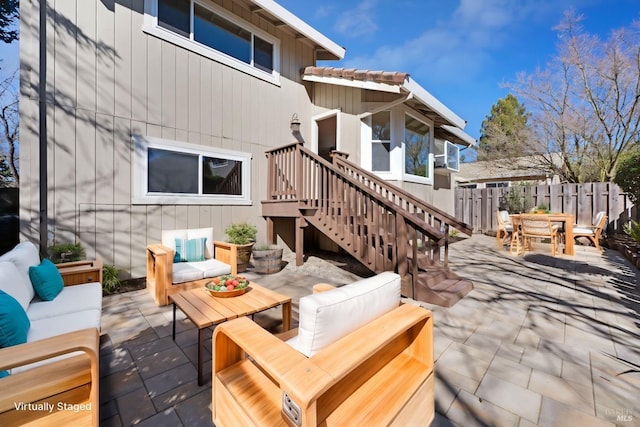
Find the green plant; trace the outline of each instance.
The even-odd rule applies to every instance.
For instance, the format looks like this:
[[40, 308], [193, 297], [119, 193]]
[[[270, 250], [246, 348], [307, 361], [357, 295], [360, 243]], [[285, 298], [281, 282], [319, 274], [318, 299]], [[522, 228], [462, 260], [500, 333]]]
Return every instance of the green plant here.
[[636, 241], [640, 243], [640, 223], [632, 220], [629, 222], [624, 224], [623, 227], [624, 232]]
[[637, 203], [640, 199], [640, 148], [634, 148], [622, 155], [616, 167], [615, 175], [613, 181], [623, 189], [628, 195], [632, 203]]
[[232, 243], [238, 245], [245, 245], [255, 241], [257, 231], [256, 227], [250, 224], [245, 222], [241, 223], [235, 223], [231, 224], [225, 229], [225, 233], [228, 237], [227, 242]]
[[452, 228], [451, 230], [450, 228], [449, 236], [453, 238], [457, 238], [459, 235], [459, 231], [456, 229]]
[[528, 212], [532, 206], [530, 195], [531, 185], [530, 183], [517, 183], [511, 187], [506, 197], [506, 208], [511, 213], [521, 213]]
[[104, 293], [109, 294], [117, 291], [121, 287], [121, 282], [119, 278], [120, 269], [119, 269], [112, 265], [104, 264], [103, 269], [102, 288]]
[[550, 210], [548, 205], [544, 203], [542, 203], [533, 208], [532, 211], [537, 212], [550, 213]]
[[85, 258], [85, 251], [80, 243], [67, 243], [55, 244], [48, 247], [49, 256], [52, 262], [56, 263], [78, 261]]

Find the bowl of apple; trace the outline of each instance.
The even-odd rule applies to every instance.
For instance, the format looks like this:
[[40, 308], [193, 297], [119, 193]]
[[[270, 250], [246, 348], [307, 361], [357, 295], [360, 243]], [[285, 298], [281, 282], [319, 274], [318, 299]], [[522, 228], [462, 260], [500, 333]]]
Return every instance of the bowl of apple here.
[[206, 283], [205, 288], [212, 296], [222, 298], [235, 297], [243, 294], [248, 291], [250, 282], [243, 276], [233, 275], [224, 275], [212, 279], [210, 282]]

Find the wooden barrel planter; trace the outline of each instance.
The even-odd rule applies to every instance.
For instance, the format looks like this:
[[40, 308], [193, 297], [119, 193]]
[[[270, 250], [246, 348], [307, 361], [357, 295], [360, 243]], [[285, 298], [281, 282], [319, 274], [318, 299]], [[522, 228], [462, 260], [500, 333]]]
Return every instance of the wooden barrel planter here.
[[266, 248], [254, 248], [252, 252], [253, 260], [254, 272], [262, 274], [270, 274], [279, 272], [282, 267], [282, 257], [283, 249], [276, 246]]

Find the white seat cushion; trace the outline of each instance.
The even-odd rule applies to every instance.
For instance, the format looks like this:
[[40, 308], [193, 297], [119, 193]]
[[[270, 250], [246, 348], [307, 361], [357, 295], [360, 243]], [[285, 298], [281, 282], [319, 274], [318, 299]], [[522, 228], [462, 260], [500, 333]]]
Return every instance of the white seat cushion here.
[[[31, 321], [31, 325], [27, 337], [27, 342], [32, 342], [58, 335], [83, 329], [94, 327], [99, 330], [100, 326], [101, 310], [85, 310], [54, 317]], [[10, 372], [15, 373], [76, 355], [82, 354], [80, 351], [71, 353], [20, 367], [12, 368]]]
[[[31, 321], [45, 319], [51, 317], [88, 310], [102, 310], [102, 288], [100, 283], [89, 283], [64, 287], [62, 291], [51, 301], [44, 301], [37, 297], [30, 304], [27, 311], [27, 315]], [[98, 329], [100, 325], [98, 322]]]
[[181, 262], [179, 263], [174, 263], [173, 268], [172, 283], [180, 283], [197, 280], [204, 278], [204, 271], [200, 269], [193, 266], [194, 263]]
[[25, 280], [23, 276], [18, 270], [14, 263], [9, 261], [0, 261], [0, 289], [18, 301], [18, 302], [26, 312], [32, 297], [28, 289], [31, 285], [31, 283], [24, 283]]
[[23, 283], [28, 284], [27, 289], [31, 300], [35, 295], [35, 291], [32, 286], [29, 275], [29, 267], [39, 265], [41, 261], [39, 255], [38, 248], [32, 243], [27, 241], [18, 244], [10, 251], [1, 256], [0, 257], [0, 261], [12, 261], [25, 280]]
[[510, 224], [504, 224], [504, 227], [507, 232], [512, 232], [513, 230], [513, 225], [509, 223]]
[[[195, 262], [191, 262], [185, 263], [190, 266], [201, 271], [202, 271], [204, 278], [220, 276], [231, 273], [231, 266], [215, 259], [208, 259], [204, 261]], [[174, 268], [175, 270], [175, 263]]]
[[574, 226], [573, 231], [574, 234], [589, 235], [593, 235], [595, 234], [593, 228], [584, 226]]
[[307, 357], [312, 356], [323, 348], [373, 320], [399, 306], [400, 300], [400, 275], [390, 272], [385, 272], [372, 277], [361, 280], [345, 286], [328, 291], [306, 296], [300, 299], [299, 310], [299, 325], [298, 336], [286, 342]]

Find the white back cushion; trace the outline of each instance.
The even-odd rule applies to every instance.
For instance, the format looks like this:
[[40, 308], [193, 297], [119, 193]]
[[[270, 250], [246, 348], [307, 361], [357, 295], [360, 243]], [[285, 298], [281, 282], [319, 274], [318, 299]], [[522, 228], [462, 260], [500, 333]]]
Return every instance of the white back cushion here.
[[596, 227], [598, 226], [603, 217], [604, 217], [605, 213], [604, 211], [601, 211], [597, 213], [594, 219], [593, 226]]
[[325, 347], [373, 320], [399, 306], [400, 300], [400, 275], [390, 272], [384, 272], [373, 277], [361, 280], [345, 286], [328, 291], [306, 296], [300, 299], [298, 336], [287, 342], [293, 347], [300, 352], [310, 357]]
[[205, 227], [207, 228], [189, 229], [187, 231], [187, 238], [190, 239], [205, 237], [206, 238], [205, 247], [205, 259], [209, 259], [213, 258], [214, 251], [213, 244], [213, 227]]
[[176, 238], [183, 239], [187, 239], [187, 229], [183, 229], [179, 230], [162, 230], [162, 238], [161, 243], [171, 249], [175, 252], [176, 248], [175, 241]]
[[502, 220], [506, 223], [511, 223], [511, 218], [510, 220], [509, 212], [505, 210], [500, 211], [500, 213]]
[[25, 280], [23, 283], [27, 285], [27, 290], [31, 300], [35, 296], [35, 292], [31, 284], [29, 273], [29, 266], [36, 266], [40, 264], [40, 258], [38, 248], [31, 242], [26, 241], [18, 244], [10, 251], [0, 257], [0, 261], [11, 261], [17, 268], [19, 272]]
[[0, 261], [0, 289], [11, 296], [18, 301], [18, 302], [26, 312], [32, 297], [27, 289], [32, 288], [30, 281], [26, 284], [24, 278], [13, 263], [9, 261]]

